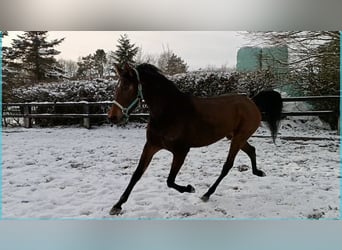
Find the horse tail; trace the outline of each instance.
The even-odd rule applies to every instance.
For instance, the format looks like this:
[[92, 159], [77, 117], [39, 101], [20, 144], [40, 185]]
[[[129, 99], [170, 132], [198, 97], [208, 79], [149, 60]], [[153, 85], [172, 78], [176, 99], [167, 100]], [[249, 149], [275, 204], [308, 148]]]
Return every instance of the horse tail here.
[[264, 90], [259, 93], [255, 96], [252, 99], [259, 109], [262, 115], [262, 120], [266, 122], [271, 132], [272, 138], [274, 143], [277, 136], [278, 130], [280, 123], [283, 105], [283, 101], [281, 97], [280, 93], [277, 92], [273, 90]]

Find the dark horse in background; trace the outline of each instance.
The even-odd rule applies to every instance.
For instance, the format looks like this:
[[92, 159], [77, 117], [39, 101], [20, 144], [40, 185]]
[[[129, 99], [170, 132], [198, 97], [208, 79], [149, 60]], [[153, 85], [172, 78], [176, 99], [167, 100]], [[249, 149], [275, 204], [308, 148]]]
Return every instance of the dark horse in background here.
[[202, 197], [202, 201], [207, 201], [214, 192], [219, 184], [233, 166], [234, 160], [239, 150], [244, 151], [251, 160], [253, 174], [260, 176], [265, 176], [264, 172], [257, 168], [255, 148], [246, 141], [259, 127], [263, 114], [270, 129], [274, 141], [276, 137], [282, 110], [282, 100], [280, 94], [272, 90], [261, 92], [251, 99], [244, 95], [235, 94], [206, 98], [195, 97], [182, 92], [154, 66], [149, 64], [142, 64], [134, 68], [127, 64], [122, 67], [115, 66], [119, 81], [114, 104], [108, 113], [109, 119], [116, 124], [128, 119], [129, 114], [137, 105], [140, 99], [144, 99], [149, 109], [150, 115], [146, 133], [147, 140], [137, 167], [126, 189], [119, 200], [110, 211], [111, 215], [121, 214], [122, 204], [126, 202], [133, 188], [147, 168], [154, 154], [163, 148], [173, 153], [173, 160], [167, 182], [168, 187], [173, 188], [181, 192], [194, 192], [195, 190], [190, 184], [185, 186], [174, 183], [176, 177], [191, 147], [202, 147], [213, 143], [225, 137], [232, 140], [227, 159], [219, 176], [215, 182]]

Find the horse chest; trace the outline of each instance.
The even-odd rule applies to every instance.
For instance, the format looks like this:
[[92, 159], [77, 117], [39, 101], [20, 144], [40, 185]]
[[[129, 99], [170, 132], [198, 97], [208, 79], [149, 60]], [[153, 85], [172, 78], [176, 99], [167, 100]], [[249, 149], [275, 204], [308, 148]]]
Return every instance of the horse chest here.
[[148, 133], [148, 140], [152, 141], [156, 144], [160, 145], [161, 147], [169, 150], [173, 150], [176, 147], [180, 146], [184, 146], [184, 134], [182, 129], [177, 126], [172, 126], [162, 127], [164, 128], [158, 127], [150, 126], [149, 125], [147, 135]]
[[183, 146], [184, 143], [182, 139], [184, 137], [182, 137], [180, 132], [176, 130], [167, 130], [160, 134], [159, 139], [163, 147], [170, 150], [174, 149], [174, 148], [179, 146]]

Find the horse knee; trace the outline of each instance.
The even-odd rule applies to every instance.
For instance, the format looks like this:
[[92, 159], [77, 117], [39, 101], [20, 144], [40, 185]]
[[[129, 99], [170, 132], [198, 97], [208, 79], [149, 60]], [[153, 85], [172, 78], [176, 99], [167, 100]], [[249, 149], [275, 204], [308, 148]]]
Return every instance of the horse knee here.
[[256, 155], [256, 150], [254, 146], [250, 146], [250, 153], [254, 158]]

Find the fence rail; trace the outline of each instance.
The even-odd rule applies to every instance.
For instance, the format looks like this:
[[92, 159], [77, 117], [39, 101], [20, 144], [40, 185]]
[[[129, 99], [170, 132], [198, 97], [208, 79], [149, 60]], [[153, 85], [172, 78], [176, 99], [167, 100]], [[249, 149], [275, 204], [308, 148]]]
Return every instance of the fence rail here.
[[[340, 98], [340, 96], [334, 95], [330, 95], [328, 96], [312, 96], [292, 97], [286, 97], [282, 98], [284, 103], [289, 102], [302, 102], [315, 101], [313, 102], [320, 101], [338, 101]], [[333, 115], [337, 114], [338, 117], [339, 115], [339, 111], [337, 110], [314, 110], [310, 111], [297, 111], [285, 112], [287, 111], [282, 112], [282, 116], [284, 117], [291, 116], [314, 116], [329, 115]]]
[[[101, 118], [106, 119], [107, 115], [106, 113], [90, 113], [91, 107], [100, 107], [104, 110], [109, 108], [114, 103], [110, 101], [92, 102], [80, 101], [82, 102], [39, 102], [17, 103], [2, 103], [2, 119], [11, 118], [23, 118], [24, 127], [28, 128], [32, 126], [32, 119], [45, 118], [47, 119], [52, 118], [75, 118], [82, 119], [83, 126], [87, 128], [91, 128], [91, 118]], [[292, 116], [308, 116], [335, 115], [339, 116], [338, 111], [334, 110], [312, 110], [310, 111], [300, 111], [284, 112], [282, 113], [283, 117]], [[335, 96], [332, 95], [328, 96], [316, 96], [294, 97], [287, 97], [283, 98], [283, 102], [295, 102], [318, 101], [328, 101], [339, 100], [340, 96]], [[82, 113], [38, 113], [32, 112], [37, 107], [49, 107], [53, 108], [58, 107], [79, 107], [82, 111]], [[131, 117], [148, 117], [148, 113], [132, 113]]]

